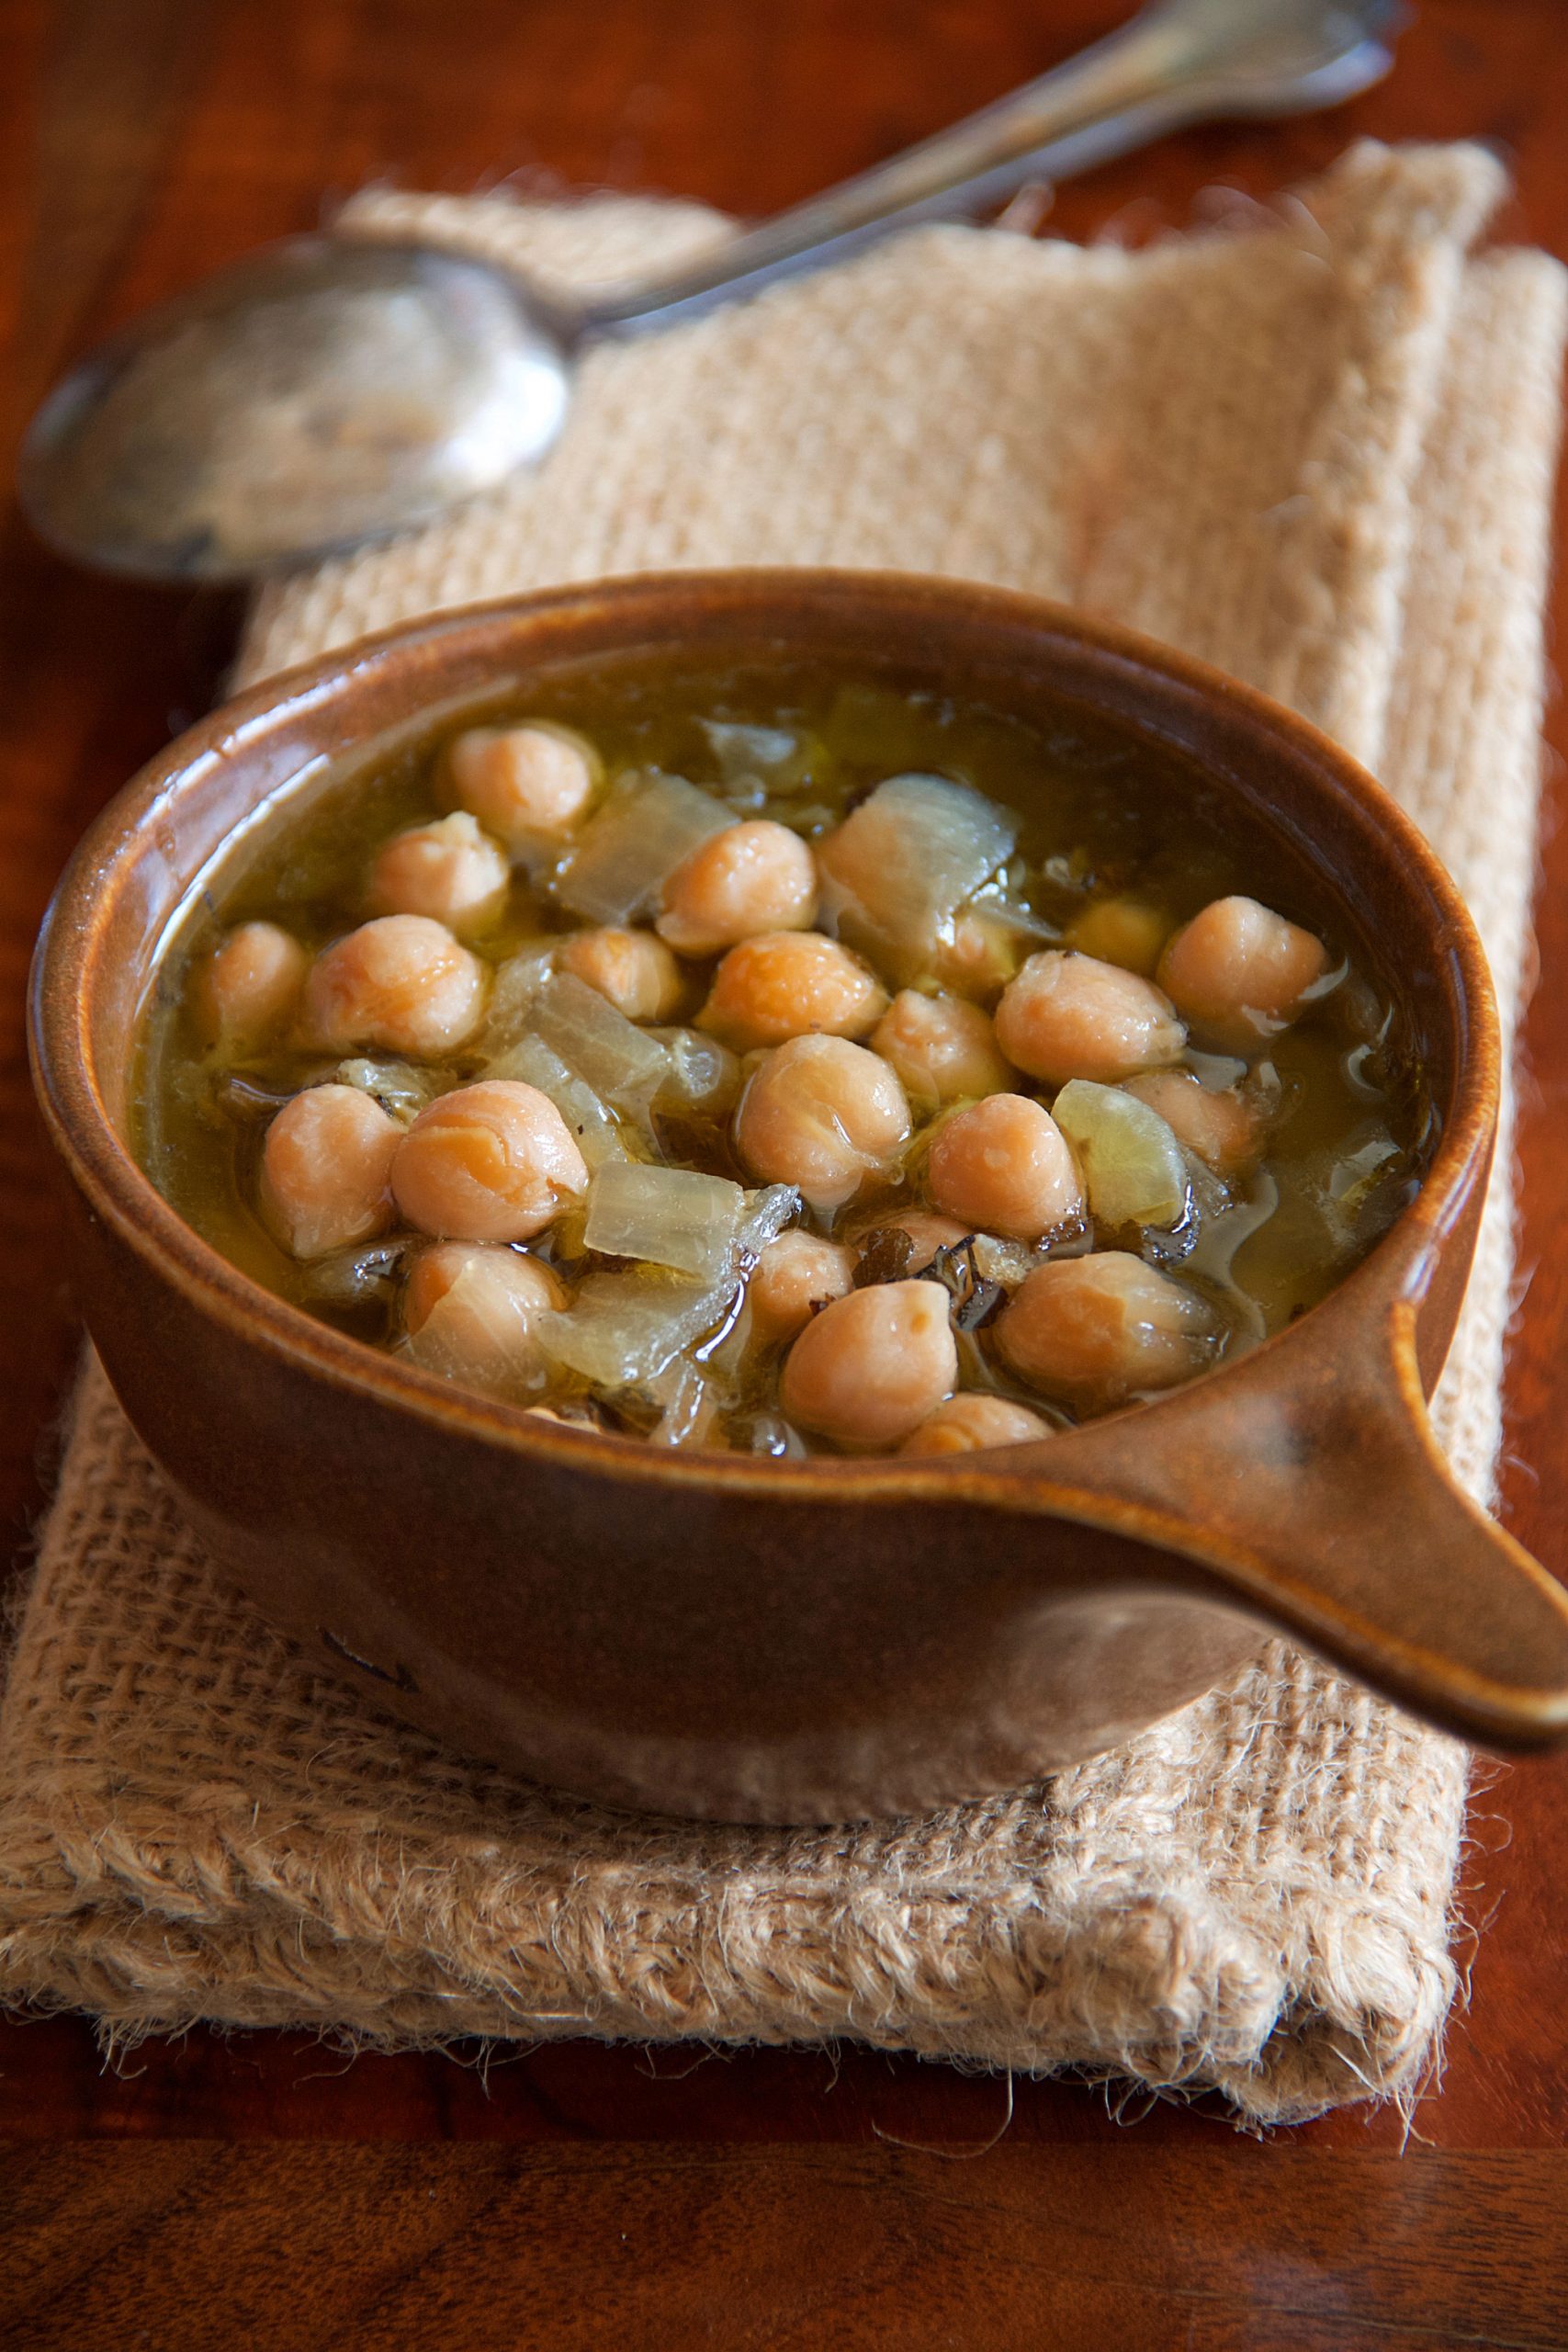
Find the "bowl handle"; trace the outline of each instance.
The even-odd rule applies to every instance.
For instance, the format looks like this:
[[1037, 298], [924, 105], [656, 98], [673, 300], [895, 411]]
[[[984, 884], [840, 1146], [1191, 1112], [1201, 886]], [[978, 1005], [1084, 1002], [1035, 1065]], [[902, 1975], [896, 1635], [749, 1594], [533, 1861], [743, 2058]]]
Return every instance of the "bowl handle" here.
[[1104, 1421], [1076, 1435], [1071, 1486], [1048, 1480], [1048, 1448], [1039, 1448], [1032, 1487], [1045, 1508], [1158, 1548], [1211, 1571], [1218, 1589], [1397, 1701], [1459, 1734], [1498, 1747], [1534, 1748], [1568, 1742], [1568, 1592], [1458, 1486], [1434, 1440], [1417, 1365], [1415, 1303], [1403, 1297], [1385, 1306], [1379, 1346], [1366, 1347], [1366, 1324], [1347, 1319], [1314, 1351], [1269, 1351], [1162, 1400], [1157, 1410]]

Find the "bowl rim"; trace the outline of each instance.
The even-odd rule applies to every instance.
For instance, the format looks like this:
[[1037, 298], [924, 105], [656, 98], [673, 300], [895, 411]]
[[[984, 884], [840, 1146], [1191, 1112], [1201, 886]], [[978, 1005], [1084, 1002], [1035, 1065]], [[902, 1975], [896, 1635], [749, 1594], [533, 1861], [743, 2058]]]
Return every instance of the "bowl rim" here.
[[[306, 1375], [559, 1470], [699, 1489], [712, 1486], [840, 1503], [904, 1498], [930, 1490], [1021, 1504], [1021, 1486], [1070, 1484], [1074, 1440], [1213, 1386], [1269, 1371], [1337, 1304], [1420, 1299], [1495, 1135], [1501, 1057], [1500, 1026], [1483, 948], [1455, 884], [1419, 829], [1363, 765], [1307, 718], [1206, 662], [1139, 632], [1030, 593], [938, 575], [821, 567], [740, 567], [641, 573], [547, 588], [439, 612], [354, 640], [252, 685], [184, 731], [131, 777], [95, 818], [66, 865], [41, 924], [28, 986], [28, 1042], [36, 1091], [53, 1145], [89, 1205], [187, 1304]], [[235, 1267], [164, 1199], [118, 1134], [96, 1082], [89, 1035], [97, 907], [177, 797], [218, 757], [231, 761], [273, 722], [330, 704], [357, 682], [428, 650], [538, 618], [658, 606], [678, 598], [730, 605], [737, 630], [781, 600], [892, 604], [911, 614], [1004, 622], [1113, 660], [1224, 709], [1277, 739], [1363, 822], [1373, 818], [1397, 849], [1412, 902], [1424, 897], [1443, 930], [1455, 1082], [1437, 1147], [1416, 1195], [1364, 1259], [1296, 1322], [1184, 1386], [1005, 1453], [1007, 1463], [985, 1456], [809, 1456], [803, 1460], [651, 1447], [641, 1438], [550, 1421], [452, 1385], [313, 1317]], [[155, 971], [174, 926], [165, 925], [152, 967]]]

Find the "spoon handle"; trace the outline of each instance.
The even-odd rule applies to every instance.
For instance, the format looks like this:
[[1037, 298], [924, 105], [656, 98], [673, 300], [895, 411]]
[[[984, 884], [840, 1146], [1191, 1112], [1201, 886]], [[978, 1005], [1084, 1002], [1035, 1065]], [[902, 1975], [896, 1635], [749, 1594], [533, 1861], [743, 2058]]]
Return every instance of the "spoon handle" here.
[[586, 340], [627, 334], [750, 293], [786, 271], [817, 265], [898, 224], [970, 210], [1003, 198], [1033, 175], [1060, 178], [1136, 147], [1181, 124], [1207, 118], [1291, 113], [1338, 103], [1382, 79], [1393, 60], [1379, 36], [1396, 17], [1391, 0], [1156, 0], [1126, 26], [1043, 75], [931, 139], [729, 241], [712, 257], [662, 278], [584, 301], [573, 319], [576, 337]]

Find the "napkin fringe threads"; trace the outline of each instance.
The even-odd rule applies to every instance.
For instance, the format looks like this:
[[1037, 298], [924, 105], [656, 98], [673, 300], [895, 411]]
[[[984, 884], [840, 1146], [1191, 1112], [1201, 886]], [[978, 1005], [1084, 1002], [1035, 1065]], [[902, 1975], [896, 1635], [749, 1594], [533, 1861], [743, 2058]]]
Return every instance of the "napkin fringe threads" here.
[[[0, 1996], [89, 2011], [111, 2044], [191, 2025], [308, 2026], [381, 2047], [588, 2034], [719, 2043], [855, 2041], [982, 2065], [1122, 2076], [1156, 2089], [1216, 2087], [1251, 2124], [1296, 2120], [1369, 2094], [1411, 2101], [1432, 2074], [1456, 1980], [1451, 1907], [1464, 1819], [1465, 1752], [1278, 1642], [1257, 1668], [1125, 1747], [1015, 1794], [892, 1825], [806, 1832], [619, 1817], [448, 1753], [315, 1670], [217, 1578], [90, 1361], [0, 1709]], [[1438, 845], [1477, 915], [1511, 1032], [1528, 944], [1543, 680], [1541, 628], [1565, 308], [1563, 273], [1540, 254], [1473, 251], [1504, 179], [1482, 149], [1356, 146], [1314, 187], [1227, 232], [1173, 237], [1136, 254], [956, 228], [925, 229], [733, 311], [587, 360], [568, 433], [540, 472], [419, 534], [270, 586], [258, 600], [241, 664], [245, 682], [412, 615], [559, 581], [684, 564], [830, 563], [953, 572], [1055, 595], [1186, 647], [1294, 704], [1374, 766]], [[728, 233], [699, 208], [606, 198], [550, 207], [380, 193], [347, 208], [355, 234], [419, 231], [577, 282], [652, 270]], [[1511, 1100], [1474, 1277], [1436, 1411], [1443, 1442], [1472, 1491], [1490, 1493], [1510, 1277]]]

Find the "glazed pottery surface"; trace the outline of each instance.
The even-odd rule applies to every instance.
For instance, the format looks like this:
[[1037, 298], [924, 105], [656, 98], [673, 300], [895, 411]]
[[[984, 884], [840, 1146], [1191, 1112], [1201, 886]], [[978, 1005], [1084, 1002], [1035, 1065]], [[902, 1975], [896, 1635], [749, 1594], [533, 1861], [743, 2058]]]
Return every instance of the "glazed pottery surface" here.
[[[75, 1272], [85, 1315], [125, 1408], [220, 1562], [268, 1614], [396, 1711], [470, 1749], [608, 1802], [715, 1817], [808, 1821], [896, 1813], [1007, 1787], [1121, 1741], [1236, 1670], [1280, 1627], [1433, 1718], [1495, 1745], [1540, 1746], [1568, 1736], [1568, 1598], [1449, 1480], [1425, 1419], [1468, 1271], [1492, 1148], [1498, 1083], [1497, 1028], [1479, 942], [1431, 852], [1367, 775], [1306, 723], [1197, 663], [1035, 600], [953, 582], [807, 571], [638, 577], [460, 613], [344, 650], [216, 712], [135, 780], [89, 832], [62, 884], [34, 967], [33, 1043], [41, 1102], [73, 1187]], [[218, 1257], [155, 1193], [127, 1149], [133, 1043], [162, 951], [196, 881], [243, 826], [265, 821], [336, 763], [560, 668], [632, 656], [671, 662], [853, 660], [866, 675], [958, 693], [1028, 718], [1069, 699], [1193, 758], [1402, 1001], [1416, 1034], [1442, 1134], [1419, 1197], [1345, 1283], [1281, 1335], [1185, 1389], [1041, 1443], [945, 1459], [771, 1461], [671, 1452], [525, 1418], [348, 1340], [256, 1286]]]

